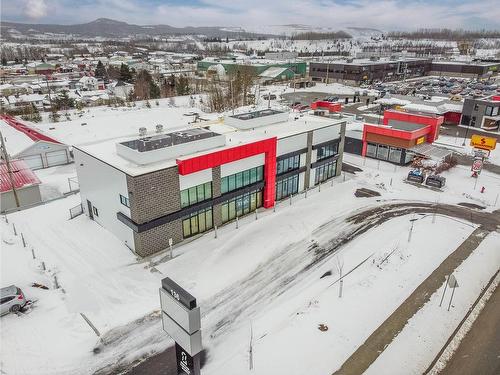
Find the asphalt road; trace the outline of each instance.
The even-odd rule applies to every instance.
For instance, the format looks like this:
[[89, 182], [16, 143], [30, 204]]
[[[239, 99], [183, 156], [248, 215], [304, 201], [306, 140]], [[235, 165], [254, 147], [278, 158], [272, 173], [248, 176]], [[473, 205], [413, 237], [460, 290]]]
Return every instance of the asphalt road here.
[[500, 288], [497, 287], [478, 317], [476, 319], [467, 335], [462, 340], [458, 348], [447, 364], [446, 368], [440, 372], [440, 375], [468, 375], [472, 374], [489, 375], [496, 375], [500, 374]]
[[129, 375], [177, 375], [177, 370], [175, 354], [175, 347], [173, 346], [166, 350], [147, 359], [131, 369], [126, 373]]

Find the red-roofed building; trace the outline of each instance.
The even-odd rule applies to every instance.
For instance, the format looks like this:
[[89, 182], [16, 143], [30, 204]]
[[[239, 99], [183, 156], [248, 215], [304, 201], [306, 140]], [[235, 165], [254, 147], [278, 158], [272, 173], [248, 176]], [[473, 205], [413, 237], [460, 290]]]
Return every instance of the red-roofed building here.
[[6, 115], [0, 115], [0, 119], [6, 124], [7, 129], [2, 128], [2, 132], [5, 138], [6, 146], [11, 158], [20, 159], [24, 160], [30, 168], [34, 170], [44, 168], [65, 164], [72, 162], [72, 157], [68, 146], [15, 119], [14, 117]]
[[23, 160], [11, 160], [10, 165], [11, 167], [12, 177], [9, 173], [6, 163], [0, 163], [0, 201], [1, 209], [0, 211], [3, 212], [17, 208], [14, 193], [12, 187], [12, 181], [13, 181], [19, 200], [20, 207], [36, 204], [41, 201], [41, 196], [39, 186], [41, 182], [34, 173]]
[[379, 125], [375, 124], [365, 124], [363, 128], [362, 143], [362, 155], [403, 165], [408, 163], [414, 158], [414, 152], [406, 152], [424, 143], [431, 144], [438, 138], [440, 126], [444, 120], [444, 116], [426, 115], [388, 110], [384, 112], [383, 123]]

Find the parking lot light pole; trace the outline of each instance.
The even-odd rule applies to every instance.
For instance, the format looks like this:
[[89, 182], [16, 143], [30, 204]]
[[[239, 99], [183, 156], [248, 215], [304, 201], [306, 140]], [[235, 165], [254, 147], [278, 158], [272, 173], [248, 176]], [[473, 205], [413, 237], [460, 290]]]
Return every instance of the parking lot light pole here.
[[466, 130], [463, 141], [462, 146], [465, 146], [466, 145], [466, 141], [468, 133], [468, 132], [470, 125], [467, 125]]

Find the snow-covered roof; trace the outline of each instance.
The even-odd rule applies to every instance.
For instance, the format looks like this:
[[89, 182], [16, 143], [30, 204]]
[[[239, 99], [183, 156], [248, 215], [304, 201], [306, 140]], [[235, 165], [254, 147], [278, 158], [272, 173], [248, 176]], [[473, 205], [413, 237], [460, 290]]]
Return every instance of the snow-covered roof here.
[[[185, 124], [189, 118], [185, 118], [177, 124], [171, 123], [170, 127], [168, 123], [165, 131], [169, 132], [200, 127], [208, 128], [209, 130], [218, 134], [224, 134], [226, 139], [225, 145], [213, 148], [208, 151], [184, 155], [152, 163], [141, 165], [136, 164], [118, 155], [116, 148], [117, 143], [138, 138], [138, 134], [137, 130], [133, 133], [117, 138], [82, 144], [78, 144], [77, 148], [101, 160], [130, 175], [138, 175], [169, 167], [176, 165], [176, 159], [197, 156], [207, 152], [212, 152], [237, 146], [242, 144], [275, 137], [279, 139], [325, 127], [339, 124], [345, 120], [341, 120], [308, 115], [295, 119], [295, 115], [290, 115], [288, 121], [281, 122], [243, 131], [234, 127], [218, 121], [212, 121], [210, 124], [205, 122], [193, 124]], [[135, 123], [135, 130], [144, 125], [144, 123]], [[154, 128], [149, 127], [150, 133], [154, 134]], [[169, 122], [173, 116], [168, 116]]]
[[285, 67], [271, 67], [267, 69], [260, 74], [259, 73], [259, 77], [266, 78], [275, 78], [280, 76], [289, 69]]
[[5, 145], [9, 155], [14, 156], [31, 146], [36, 142], [30, 138], [24, 133], [15, 129], [15, 128], [9, 125], [4, 121], [0, 119], [0, 129], [4, 138]]

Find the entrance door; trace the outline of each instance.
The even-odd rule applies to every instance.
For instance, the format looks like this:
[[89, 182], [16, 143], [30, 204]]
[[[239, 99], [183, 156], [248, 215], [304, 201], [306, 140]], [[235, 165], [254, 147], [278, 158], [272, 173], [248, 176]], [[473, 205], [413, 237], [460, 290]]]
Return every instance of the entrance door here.
[[90, 219], [93, 220], [94, 220], [92, 205], [90, 201], [88, 199], [87, 201], [88, 211]]

